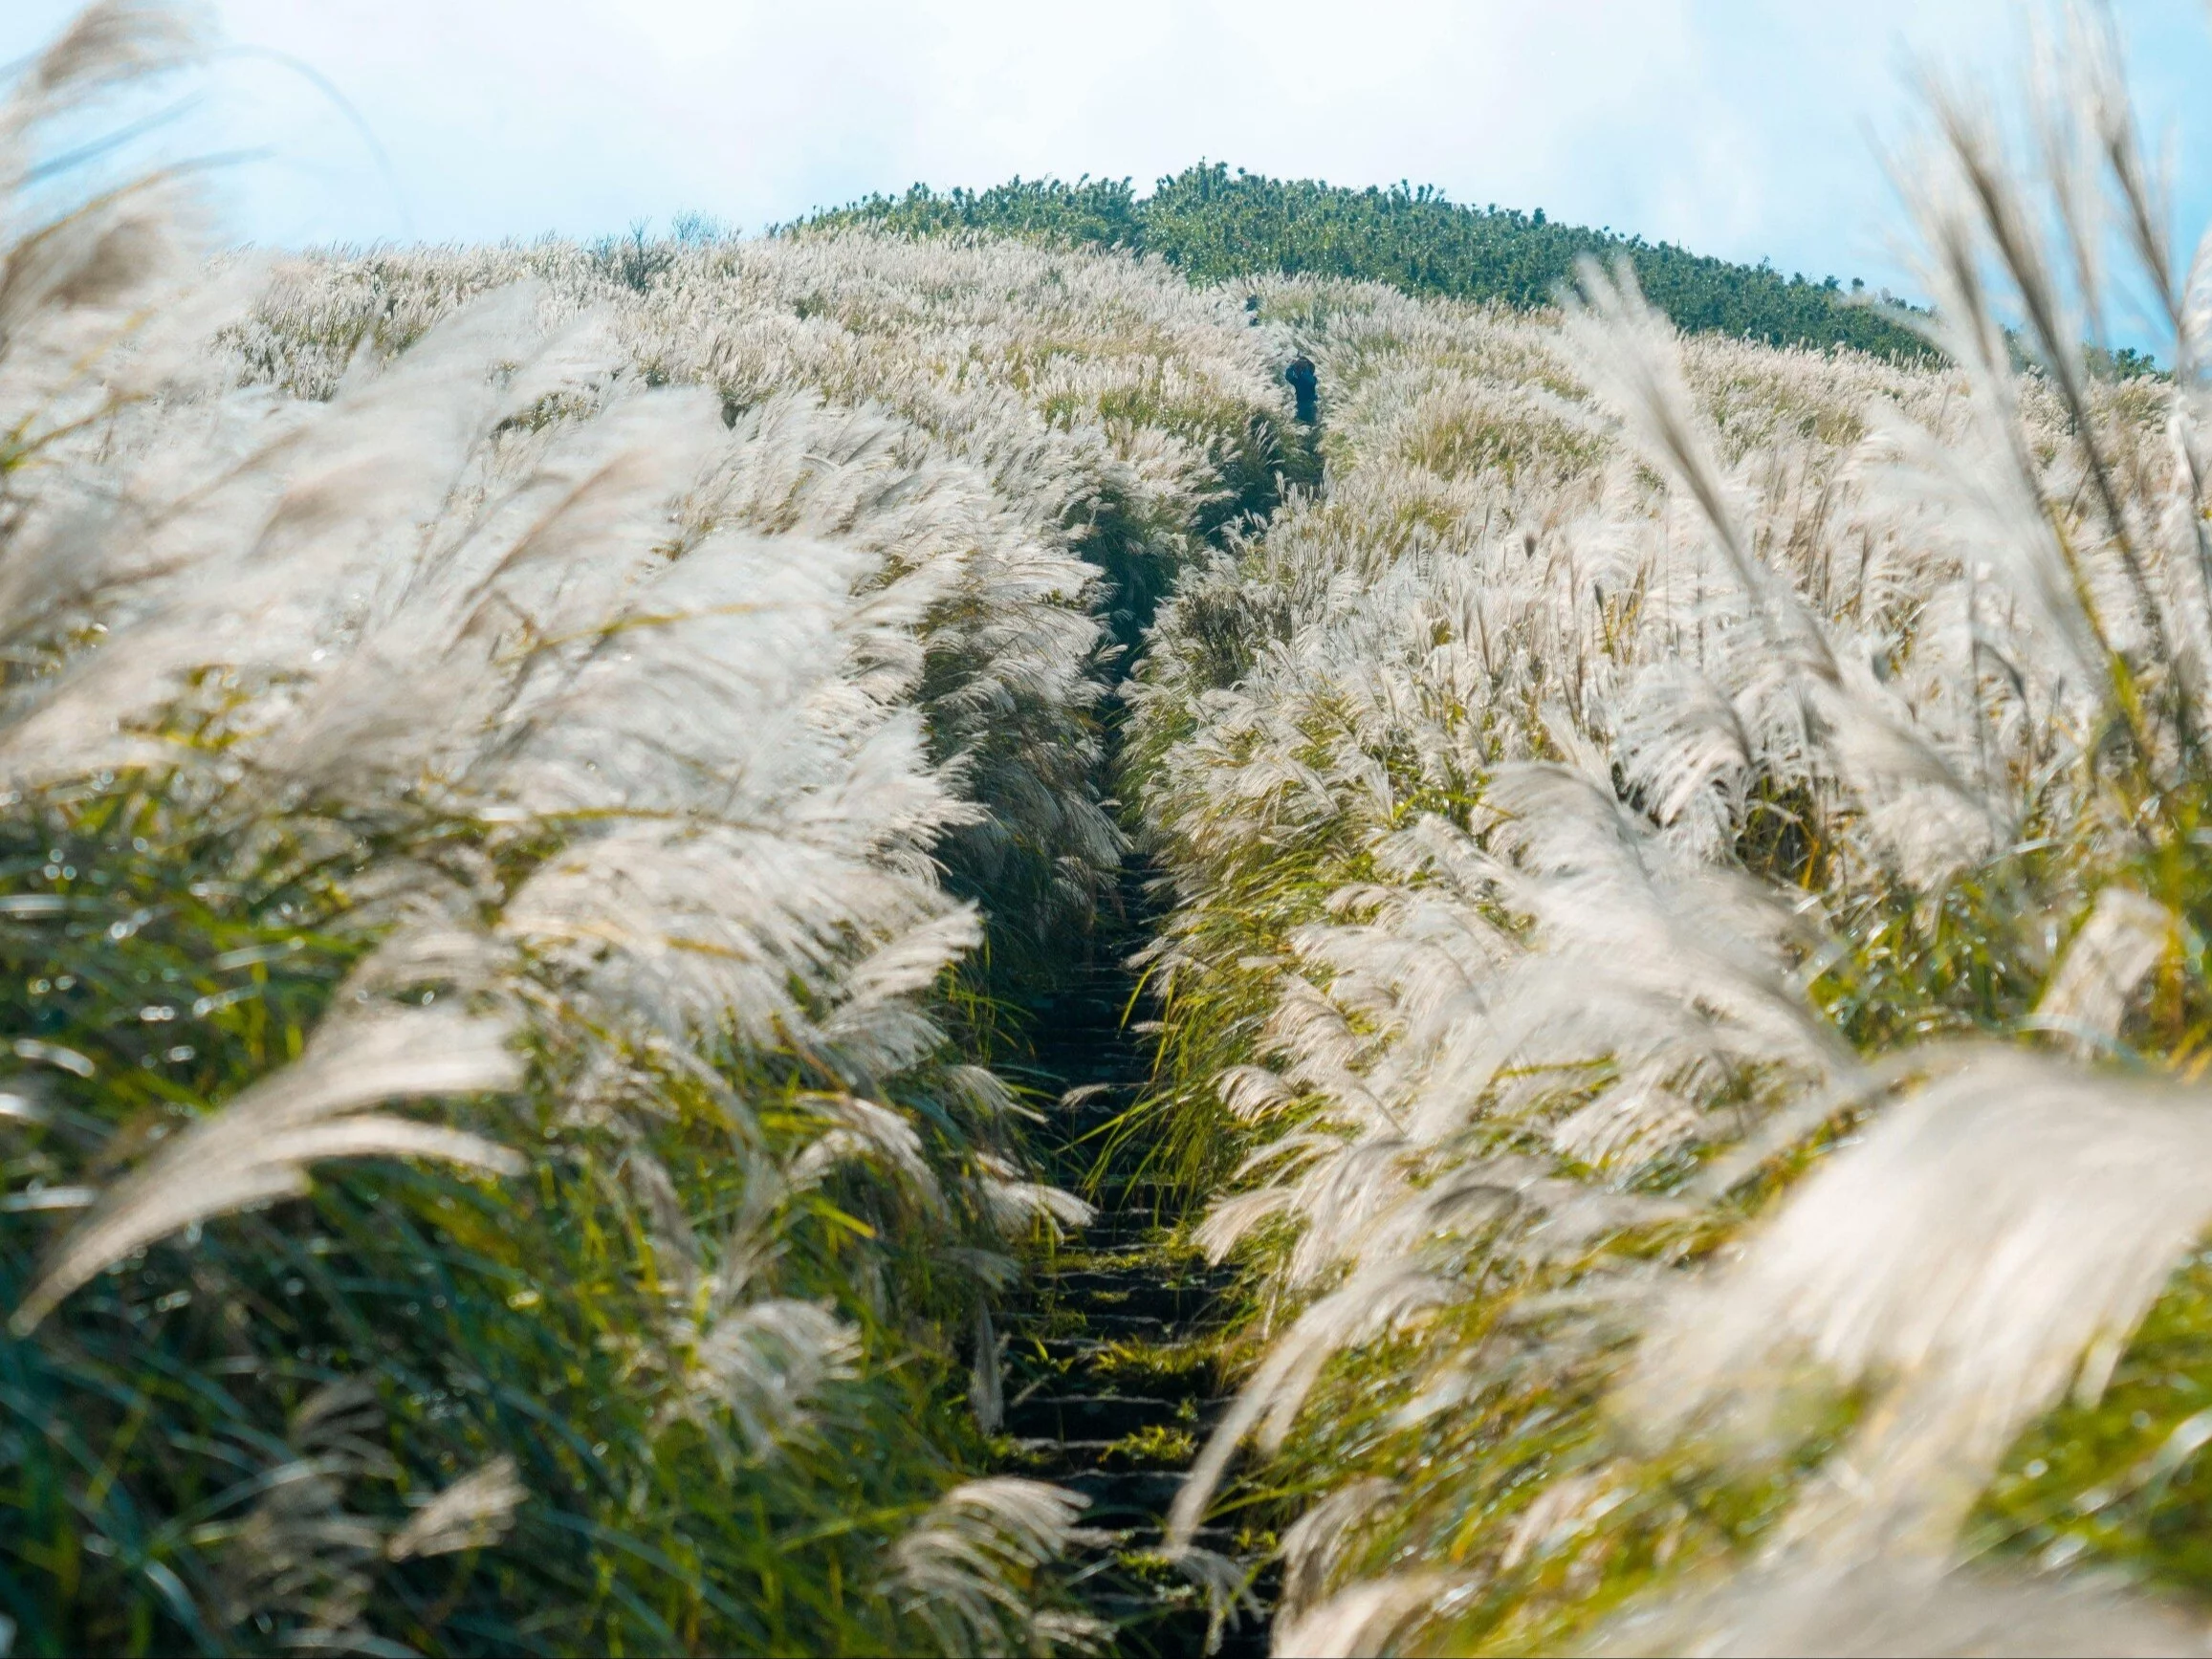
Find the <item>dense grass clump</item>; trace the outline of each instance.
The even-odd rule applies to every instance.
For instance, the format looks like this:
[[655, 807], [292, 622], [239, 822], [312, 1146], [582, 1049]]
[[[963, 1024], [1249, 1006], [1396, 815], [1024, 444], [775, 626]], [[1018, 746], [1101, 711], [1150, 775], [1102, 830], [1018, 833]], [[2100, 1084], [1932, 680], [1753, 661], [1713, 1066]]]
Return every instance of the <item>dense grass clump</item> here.
[[[1140, 669], [1130, 780], [1176, 902], [1151, 963], [1163, 1018], [1157, 1102], [1128, 1129], [1209, 1206], [1198, 1240], [1246, 1268], [1245, 1390], [1199, 1457], [1176, 1516], [1187, 1536], [1211, 1510], [1280, 1529], [1281, 1651], [2193, 1651], [2205, 1394], [2202, 1264], [2212, 1107], [2200, 1082], [2212, 1021], [2204, 667], [2212, 650], [2202, 286], [2164, 227], [2104, 38], [2073, 33], [2026, 166], [1970, 107], [1941, 101], [1917, 171], [1937, 358], [1921, 364], [1685, 334], [1620, 266], [1588, 265], [1562, 322], [1308, 277], [1260, 283], [1260, 316], [1288, 326], [1321, 373], [1329, 487], [1185, 577]], [[2065, 252], [2118, 240], [2172, 334], [2173, 381], [2120, 378], [2094, 341], [2104, 295], [2061, 287]]]
[[599, 316], [646, 382], [707, 387], [743, 443], [734, 507], [765, 530], [855, 534], [885, 554], [888, 571], [958, 560], [965, 574], [930, 612], [920, 696], [934, 757], [960, 767], [992, 813], [940, 838], [950, 885], [989, 910], [996, 993], [1013, 996], [1064, 955], [1050, 934], [1087, 917], [1119, 856], [1120, 832], [1100, 807], [1098, 697], [1121, 670], [1179, 570], [1231, 525], [1272, 508], [1286, 478], [1311, 481], [1313, 461], [1279, 375], [1292, 352], [1283, 330], [1252, 327], [1236, 295], [1188, 290], [1134, 261], [999, 243], [967, 250], [857, 232], [791, 243], [690, 239], [660, 244], [642, 289], [600, 251], [565, 244], [385, 251], [281, 269], [255, 312], [227, 338], [242, 378], [310, 399], [328, 398], [358, 352], [395, 353], [462, 300], [522, 281], [541, 283], [547, 317]]
[[[531, 1170], [503, 1182], [383, 1161], [325, 1170], [307, 1196], [203, 1223], [104, 1272], [7, 1352], [9, 1602], [20, 1651], [280, 1649], [328, 1630], [426, 1649], [877, 1651], [926, 1637], [871, 1589], [886, 1543], [980, 1460], [942, 1331], [975, 1293], [965, 1276], [878, 1241], [913, 1229], [957, 1238], [964, 1225], [864, 1176], [764, 1192], [761, 1175], [799, 1157], [835, 1110], [807, 1092], [831, 1081], [796, 1056], [729, 1055], [712, 1079], [643, 1065], [594, 1111], [586, 1051], [535, 1054], [520, 1097], [456, 1106], [439, 1120], [530, 1153]], [[361, 870], [285, 848], [245, 871], [221, 844], [169, 842], [170, 800], [120, 791], [14, 833], [4, 965], [10, 1027], [28, 1032], [8, 1169], [13, 1205], [0, 1292], [19, 1307], [71, 1207], [200, 1117], [331, 1041], [333, 992], [368, 958], [347, 887]], [[976, 1139], [954, 1089], [915, 1077], [888, 1099], [931, 1128], [931, 1160]], [[696, 1240], [689, 1217], [740, 1224], [737, 1236]], [[428, 1048], [452, 1031], [418, 1015], [406, 1040]], [[854, 1465], [853, 1446], [903, 1449]], [[734, 1128], [760, 1144], [734, 1156]]]
[[15, 1651], [1039, 1651], [1101, 1640], [1056, 1567], [1083, 1506], [1053, 1486], [989, 1475], [998, 1390], [986, 1308], [1085, 1206], [1042, 1181], [1023, 1151], [1024, 1102], [993, 1072], [996, 1009], [1088, 920], [1123, 846], [1093, 773], [1116, 645], [1220, 524], [1274, 498], [1285, 336], [1128, 259], [852, 238], [760, 247], [696, 238], [632, 253], [565, 245], [208, 262], [176, 182], [75, 179], [69, 159], [118, 97], [189, 63], [198, 42], [165, 7], [109, 0], [17, 74], [0, 109], [0, 1000], [12, 1069], [0, 1082], [0, 1617]]

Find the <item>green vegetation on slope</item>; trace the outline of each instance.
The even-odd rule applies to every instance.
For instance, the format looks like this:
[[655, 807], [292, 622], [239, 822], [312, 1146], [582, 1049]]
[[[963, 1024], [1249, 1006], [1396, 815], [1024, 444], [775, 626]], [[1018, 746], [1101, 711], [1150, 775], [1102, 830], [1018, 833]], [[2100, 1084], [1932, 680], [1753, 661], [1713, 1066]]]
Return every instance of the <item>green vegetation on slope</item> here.
[[1773, 344], [1845, 345], [1894, 358], [1922, 358], [1928, 351], [1920, 338], [1830, 278], [1818, 282], [1694, 253], [1675, 246], [1548, 220], [1544, 212], [1456, 205], [1434, 186], [1350, 189], [1314, 181], [1282, 181], [1206, 163], [1159, 181], [1151, 195], [1139, 199], [1128, 180], [1014, 181], [982, 190], [938, 193], [918, 183], [901, 197], [876, 196], [808, 219], [802, 228], [875, 225], [921, 235], [972, 230], [1116, 247], [1158, 254], [1195, 281], [1218, 281], [1260, 272], [1386, 281], [1403, 290], [1534, 308], [1551, 304], [1582, 257], [1630, 256], [1648, 297], [1684, 331], [1745, 337]]

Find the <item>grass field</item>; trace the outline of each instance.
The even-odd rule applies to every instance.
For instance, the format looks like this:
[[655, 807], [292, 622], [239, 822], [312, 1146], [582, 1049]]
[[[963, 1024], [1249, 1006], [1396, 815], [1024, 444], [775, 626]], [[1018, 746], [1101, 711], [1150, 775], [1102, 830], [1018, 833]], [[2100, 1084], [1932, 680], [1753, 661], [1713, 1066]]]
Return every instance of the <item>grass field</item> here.
[[[2202, 1646], [2211, 1441], [2212, 557], [2203, 456], [2212, 276], [2175, 241], [2101, 34], [2082, 25], [2019, 153], [1972, 106], [1934, 103], [1914, 210], [1930, 285], [1924, 355], [1682, 332], [1623, 264], [1586, 264], [1563, 305], [1477, 300], [1307, 273], [1196, 271], [1103, 237], [995, 239], [956, 216], [770, 236], [215, 255], [184, 177], [109, 180], [47, 164], [111, 100], [199, 49], [165, 8], [107, 3], [15, 76], [0, 118], [0, 993], [11, 1066], [0, 1082], [0, 1627], [14, 1651], [1032, 1652], [1113, 1646], [1074, 1570], [1081, 1502], [1005, 1467], [994, 1309], [1087, 1216], [1077, 1168], [1046, 1165], [1062, 1102], [1017, 1087], [1080, 943], [1131, 926], [1129, 854], [1159, 876], [1132, 1021], [1157, 1059], [1112, 1148], [1239, 1286], [1213, 1342], [1242, 1391], [1203, 1435], [1173, 1520], [1268, 1542], [1278, 1652], [2180, 1651]], [[2163, 322], [2157, 375], [2111, 349], [2104, 319], [2130, 295]], [[1255, 1565], [1191, 1551], [1183, 1565], [1227, 1601]], [[1286, 367], [1315, 366], [1319, 421], [1299, 422]]]

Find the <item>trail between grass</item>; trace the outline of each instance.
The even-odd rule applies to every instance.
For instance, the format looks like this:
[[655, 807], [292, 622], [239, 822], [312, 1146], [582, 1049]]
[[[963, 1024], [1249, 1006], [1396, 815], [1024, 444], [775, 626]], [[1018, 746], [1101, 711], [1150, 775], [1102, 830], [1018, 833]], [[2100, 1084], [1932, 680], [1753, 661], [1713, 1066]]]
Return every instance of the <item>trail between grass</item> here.
[[[1015, 1441], [1008, 1471], [1049, 1478], [1092, 1499], [1085, 1522], [1101, 1537], [1081, 1565], [1083, 1590], [1094, 1612], [1118, 1626], [1117, 1653], [1163, 1658], [1205, 1653], [1210, 1624], [1205, 1598], [1183, 1571], [1158, 1554], [1164, 1517], [1201, 1441], [1220, 1413], [1229, 1390], [1216, 1364], [1215, 1302], [1231, 1277], [1174, 1236], [1176, 1192], [1137, 1172], [1135, 1151], [1125, 1148], [1099, 1166], [1108, 1125], [1134, 1103], [1151, 1073], [1148, 1049], [1130, 1028], [1137, 987], [1127, 959], [1144, 939], [1140, 872], [1124, 871], [1120, 927], [1103, 923], [1064, 991], [1041, 1009], [1036, 1060], [1040, 1080], [1069, 1097], [1055, 1124], [1065, 1168], [1089, 1170], [1097, 1218], [1033, 1276], [1025, 1300], [1007, 1315], [1005, 1430]], [[1220, 1654], [1263, 1656], [1269, 1648], [1265, 1618], [1249, 1612], [1221, 1633]], [[1256, 1553], [1224, 1529], [1206, 1529], [1198, 1545], [1247, 1566]], [[1272, 1598], [1272, 1568], [1253, 1588], [1263, 1607]]]
[[[1073, 940], [1053, 993], [1029, 1004], [1035, 1043], [1025, 1081], [1061, 1101], [1040, 1146], [1061, 1184], [1081, 1189], [1099, 1209], [1093, 1221], [1030, 1275], [1022, 1300], [1005, 1312], [1003, 1373], [1007, 1472], [1047, 1478], [1090, 1498], [1085, 1523], [1096, 1540], [1079, 1562], [1080, 1587], [1093, 1612], [1116, 1626], [1115, 1652], [1139, 1659], [1207, 1655], [1259, 1659], [1269, 1651], [1269, 1618], [1281, 1571], [1269, 1544], [1221, 1527], [1202, 1528], [1194, 1542], [1240, 1603], [1231, 1623], [1218, 1625], [1194, 1573], [1161, 1554], [1166, 1517], [1191, 1464], [1234, 1392], [1219, 1364], [1230, 1271], [1210, 1267], [1177, 1226], [1191, 1195], [1147, 1171], [1142, 1143], [1112, 1132], [1141, 1099], [1153, 1075], [1132, 959], [1152, 938], [1160, 919], [1152, 869], [1132, 851], [1094, 928]], [[1321, 484], [1312, 363], [1301, 356], [1289, 367], [1300, 416], [1277, 479]], [[1122, 618], [1122, 672], [1134, 661], [1156, 597], [1138, 595], [1137, 615]], [[1103, 774], [1118, 773], [1120, 723], [1108, 717]]]

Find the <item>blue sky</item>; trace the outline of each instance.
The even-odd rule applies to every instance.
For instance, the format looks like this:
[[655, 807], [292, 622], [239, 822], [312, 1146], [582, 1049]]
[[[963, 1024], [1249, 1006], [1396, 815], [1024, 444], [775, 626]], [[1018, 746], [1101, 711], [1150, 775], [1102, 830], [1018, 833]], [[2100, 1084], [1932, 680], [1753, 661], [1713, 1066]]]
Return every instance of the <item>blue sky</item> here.
[[[205, 111], [165, 142], [269, 152], [224, 173], [222, 205], [234, 235], [270, 244], [604, 232], [694, 209], [748, 229], [873, 190], [1082, 172], [1149, 180], [1203, 157], [1267, 172], [1359, 185], [1403, 179], [1440, 184], [1457, 200], [1529, 207], [1795, 271], [1905, 284], [1889, 237], [1896, 219], [1872, 140], [1899, 131], [1909, 60], [1997, 75], [2018, 59], [2020, 2], [2016, 0], [1123, 0], [1114, 8], [990, 0], [214, 0], [224, 33], [245, 49], [210, 71]], [[2201, 0], [2115, 0], [2151, 124], [2175, 130], [2186, 224], [2212, 218], [2212, 28]], [[0, 60], [33, 49], [74, 11], [72, 0], [7, 0], [0, 8]]]

